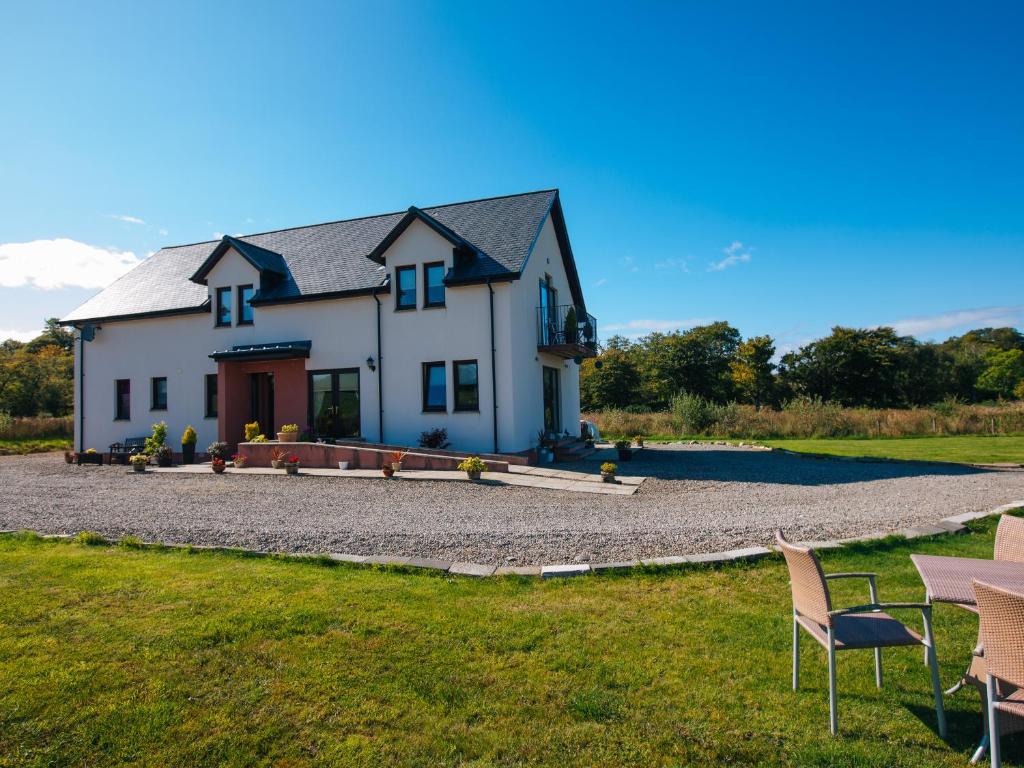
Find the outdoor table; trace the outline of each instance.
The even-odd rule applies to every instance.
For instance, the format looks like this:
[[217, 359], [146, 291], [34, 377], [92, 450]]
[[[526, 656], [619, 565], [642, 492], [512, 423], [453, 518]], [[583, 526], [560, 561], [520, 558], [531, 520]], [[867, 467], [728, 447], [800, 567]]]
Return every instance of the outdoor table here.
[[[973, 612], [977, 612], [973, 581], [978, 580], [1013, 591], [1024, 592], [1024, 564], [1017, 562], [958, 557], [912, 554], [911, 559], [920, 574], [926, 590], [926, 601], [930, 603], [941, 602], [949, 603]], [[958, 683], [945, 693], [952, 694], [968, 683], [976, 686], [982, 698], [983, 712], [986, 706], [986, 695], [984, 691], [984, 663], [982, 658], [976, 655]], [[989, 744], [989, 736], [987, 726], [986, 731], [970, 763], [975, 764], [984, 756]], [[1012, 726], [999, 728], [1003, 734], [1019, 729]], [[1002, 722], [1008, 725], [1013, 722], [1010, 718], [1003, 718]]]

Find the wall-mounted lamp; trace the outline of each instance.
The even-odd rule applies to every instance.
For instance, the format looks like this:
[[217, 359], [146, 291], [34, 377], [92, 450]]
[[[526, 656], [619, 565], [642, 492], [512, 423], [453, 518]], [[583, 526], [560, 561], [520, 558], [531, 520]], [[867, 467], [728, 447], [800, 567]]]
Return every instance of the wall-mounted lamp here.
[[366, 360], [366, 364], [370, 371], [376, 371], [376, 364], [373, 356], [371, 354]]

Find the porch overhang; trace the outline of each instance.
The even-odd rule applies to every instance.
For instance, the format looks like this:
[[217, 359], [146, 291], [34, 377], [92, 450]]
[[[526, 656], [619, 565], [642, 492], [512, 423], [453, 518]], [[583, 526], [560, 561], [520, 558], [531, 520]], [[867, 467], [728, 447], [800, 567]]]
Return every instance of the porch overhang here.
[[219, 362], [238, 361], [253, 361], [280, 360], [302, 358], [309, 358], [312, 344], [310, 340], [244, 345], [237, 345], [228, 350], [215, 351], [208, 356], [212, 359]]

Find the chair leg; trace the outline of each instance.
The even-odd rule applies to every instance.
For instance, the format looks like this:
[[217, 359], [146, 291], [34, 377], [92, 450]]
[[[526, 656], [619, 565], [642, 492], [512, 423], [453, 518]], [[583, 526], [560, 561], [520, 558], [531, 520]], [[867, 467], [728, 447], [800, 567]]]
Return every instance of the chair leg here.
[[828, 628], [828, 659], [829, 693], [830, 731], [831, 735], [836, 735], [838, 731], [838, 722], [836, 692], [836, 655], [834, 634], [832, 629]]
[[988, 704], [988, 724], [990, 741], [989, 745], [990, 759], [992, 768], [1001, 768], [1001, 755], [1000, 732], [997, 712], [995, 705], [997, 698], [997, 694], [994, 677], [989, 674], [986, 681]]
[[799, 625], [797, 621], [797, 614], [794, 609], [793, 616], [793, 648], [792, 671], [792, 688], [794, 691], [798, 690], [799, 680], [799, 664], [800, 660], [799, 639]]
[[943, 701], [943, 693], [940, 680], [933, 634], [930, 617], [926, 610], [923, 615], [925, 634], [924, 642], [927, 650], [933, 689], [938, 725], [938, 731], [941, 739], [945, 740], [947, 735], [947, 727]]
[[876, 687], [881, 690], [882, 687], [882, 663], [881, 648], [874, 648], [875, 666], [875, 673]]

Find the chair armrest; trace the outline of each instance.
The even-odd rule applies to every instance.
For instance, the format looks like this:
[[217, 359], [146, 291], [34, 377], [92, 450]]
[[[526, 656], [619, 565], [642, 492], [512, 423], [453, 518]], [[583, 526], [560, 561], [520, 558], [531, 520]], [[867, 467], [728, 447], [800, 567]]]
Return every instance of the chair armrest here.
[[878, 574], [866, 572], [846, 572], [842, 573], [825, 574], [825, 579], [865, 578], [871, 579], [876, 578]]
[[916, 609], [930, 613], [932, 605], [928, 603], [908, 602], [900, 602], [876, 603], [878, 602], [830, 611], [828, 615], [832, 617], [883, 610]]

